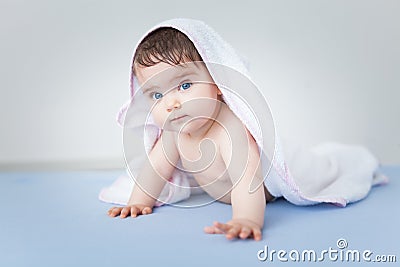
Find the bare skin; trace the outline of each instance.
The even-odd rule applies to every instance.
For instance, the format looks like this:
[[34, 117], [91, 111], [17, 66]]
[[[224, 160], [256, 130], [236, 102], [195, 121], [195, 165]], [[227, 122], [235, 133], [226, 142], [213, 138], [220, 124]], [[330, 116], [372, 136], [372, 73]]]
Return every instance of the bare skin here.
[[[173, 92], [160, 99], [153, 111], [156, 120], [171, 123], [168, 127], [163, 128], [162, 134], [149, 154], [148, 160], [144, 165], [135, 182], [139, 185], [134, 187], [128, 204], [124, 207], [112, 207], [107, 214], [112, 217], [120, 216], [122, 218], [151, 214], [156, 200], [179, 160], [187, 171], [191, 171], [198, 184], [212, 197], [217, 200], [232, 205], [232, 219], [226, 223], [216, 222], [204, 228], [204, 232], [208, 234], [224, 234], [228, 240], [235, 238], [261, 240], [266, 202], [273, 199], [264, 186], [259, 165], [259, 154], [256, 142], [241, 122], [226, 105], [218, 101], [202, 102], [200, 106], [194, 100], [206, 97], [215, 100], [220, 99], [220, 93], [216, 85], [192, 85], [184, 93]], [[154, 66], [141, 69], [138, 73], [139, 82], [147, 80], [153, 74], [170, 66], [163, 63], [159, 63]], [[194, 120], [192, 124], [189, 119], [198, 115], [203, 110], [209, 110], [213, 111], [208, 120]], [[179, 116], [183, 114], [188, 116], [178, 120], [175, 116], [171, 116], [175, 111]], [[251, 184], [252, 192], [248, 192]], [[198, 105], [203, 109], [196, 108]]]

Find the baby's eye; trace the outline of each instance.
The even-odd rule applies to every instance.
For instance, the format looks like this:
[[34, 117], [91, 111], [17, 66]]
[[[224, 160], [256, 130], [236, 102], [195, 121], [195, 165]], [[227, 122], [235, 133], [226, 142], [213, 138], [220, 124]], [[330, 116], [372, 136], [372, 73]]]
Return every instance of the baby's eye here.
[[179, 90], [186, 90], [190, 88], [192, 84], [193, 83], [182, 83], [184, 84], [180, 85]]
[[152, 94], [152, 98], [156, 100], [161, 99], [163, 96], [163, 94], [158, 92], [156, 92]]

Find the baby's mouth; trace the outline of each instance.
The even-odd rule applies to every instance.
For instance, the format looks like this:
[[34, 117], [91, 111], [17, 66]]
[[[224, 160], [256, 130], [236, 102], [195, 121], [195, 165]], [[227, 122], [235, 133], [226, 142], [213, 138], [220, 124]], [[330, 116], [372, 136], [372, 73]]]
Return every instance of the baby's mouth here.
[[172, 122], [176, 122], [180, 121], [184, 118], [188, 116], [186, 115], [180, 115], [182, 116], [178, 116], [170, 120]]

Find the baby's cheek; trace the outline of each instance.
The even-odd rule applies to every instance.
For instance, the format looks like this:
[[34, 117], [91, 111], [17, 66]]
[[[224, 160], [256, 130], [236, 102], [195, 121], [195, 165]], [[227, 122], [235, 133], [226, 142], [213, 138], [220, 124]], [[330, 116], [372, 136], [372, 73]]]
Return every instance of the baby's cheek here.
[[163, 124], [164, 125], [167, 118], [167, 116], [160, 111], [157, 107], [154, 107], [150, 112], [150, 114], [154, 120], [155, 124], [160, 128], [163, 128]]
[[158, 116], [160, 115], [157, 116], [153, 116], [154, 120], [156, 124], [159, 128], [165, 128], [166, 124], [166, 118], [162, 116]]
[[204, 118], [213, 118], [218, 107], [219, 102], [217, 100], [209, 98], [203, 98], [196, 102], [193, 102], [191, 106], [188, 109], [190, 113], [191, 114], [195, 117]]

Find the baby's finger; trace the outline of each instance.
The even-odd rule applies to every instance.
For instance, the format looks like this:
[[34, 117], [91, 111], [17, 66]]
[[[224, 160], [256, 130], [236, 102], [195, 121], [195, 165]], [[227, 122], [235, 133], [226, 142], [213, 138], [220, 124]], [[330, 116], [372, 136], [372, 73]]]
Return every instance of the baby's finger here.
[[239, 236], [241, 239], [245, 239], [249, 237], [251, 233], [252, 232], [250, 228], [246, 227], [243, 227], [240, 232]]
[[230, 240], [234, 238], [238, 237], [239, 234], [241, 230], [241, 227], [235, 226], [233, 226], [226, 234], [226, 238]]
[[109, 216], [114, 217], [119, 215], [120, 213], [121, 208], [119, 207], [114, 207], [110, 209], [109, 212]]
[[129, 207], [124, 207], [121, 211], [120, 217], [123, 218], [125, 218], [129, 215], [130, 211]]
[[262, 234], [260, 229], [258, 228], [253, 228], [253, 236], [256, 241], [260, 241], [262, 238]]
[[223, 234], [223, 232], [219, 229], [213, 226], [207, 226], [204, 228], [204, 232], [210, 234]]
[[145, 207], [144, 209], [143, 207], [142, 213], [143, 215], [147, 215], [152, 213], [152, 209], [149, 207]]
[[131, 212], [131, 217], [137, 217], [137, 215], [138, 215], [140, 211], [139, 208], [138, 208], [135, 206], [131, 206], [130, 210]]
[[225, 224], [218, 222], [214, 222], [214, 227], [215, 227], [225, 233], [229, 231], [232, 227], [231, 225]]

